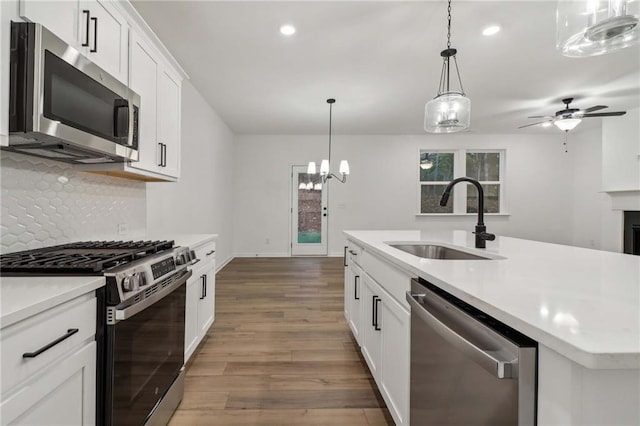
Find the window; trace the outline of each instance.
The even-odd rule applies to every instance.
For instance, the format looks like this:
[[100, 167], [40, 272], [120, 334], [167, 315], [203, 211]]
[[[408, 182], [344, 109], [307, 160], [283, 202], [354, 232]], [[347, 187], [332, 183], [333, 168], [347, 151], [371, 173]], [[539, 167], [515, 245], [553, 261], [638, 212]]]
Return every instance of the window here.
[[424, 150], [420, 152], [419, 185], [420, 214], [453, 214], [478, 213], [478, 192], [472, 185], [461, 183], [455, 186], [447, 206], [442, 207], [439, 203], [442, 194], [446, 186], [455, 178], [466, 176], [479, 181], [484, 191], [484, 213], [504, 213], [504, 151], [492, 150], [452, 150], [448, 151], [432, 150]]

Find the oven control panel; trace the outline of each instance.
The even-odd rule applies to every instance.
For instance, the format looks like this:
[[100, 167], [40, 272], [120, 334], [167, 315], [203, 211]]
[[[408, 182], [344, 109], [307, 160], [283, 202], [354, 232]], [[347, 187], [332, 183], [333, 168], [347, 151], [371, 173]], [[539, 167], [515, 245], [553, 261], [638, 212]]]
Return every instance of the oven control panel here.
[[175, 262], [173, 257], [169, 257], [159, 262], [152, 264], [151, 267], [153, 278], [156, 279], [170, 272], [175, 270], [176, 268]]

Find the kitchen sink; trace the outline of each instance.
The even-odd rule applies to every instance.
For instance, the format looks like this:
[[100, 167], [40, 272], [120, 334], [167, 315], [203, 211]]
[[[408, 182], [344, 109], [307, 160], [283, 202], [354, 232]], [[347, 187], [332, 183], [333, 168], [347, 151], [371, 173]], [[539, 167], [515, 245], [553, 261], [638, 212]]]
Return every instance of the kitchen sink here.
[[492, 258], [470, 253], [452, 248], [444, 246], [432, 244], [387, 244], [390, 246], [397, 249], [418, 257], [431, 259], [452, 260], [492, 260]]

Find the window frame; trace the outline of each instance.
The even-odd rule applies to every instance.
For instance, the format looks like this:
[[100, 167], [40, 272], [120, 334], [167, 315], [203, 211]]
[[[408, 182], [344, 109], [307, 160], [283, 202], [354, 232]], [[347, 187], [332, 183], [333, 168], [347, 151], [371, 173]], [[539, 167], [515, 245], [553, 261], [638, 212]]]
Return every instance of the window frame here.
[[498, 213], [485, 213], [485, 216], [490, 215], [498, 216], [503, 215], [510, 215], [507, 211], [507, 202], [505, 178], [506, 166], [506, 149], [484, 149], [462, 148], [444, 149], [440, 148], [436, 149], [421, 148], [418, 150], [417, 182], [417, 216], [476, 216], [478, 213], [467, 213], [467, 191], [470, 185], [457, 184], [451, 198], [454, 204], [452, 213], [421, 213], [421, 192], [423, 185], [446, 185], [451, 181], [432, 181], [422, 182], [420, 179], [420, 169], [419, 164], [422, 153], [453, 153], [454, 157], [454, 173], [453, 180], [462, 177], [466, 177], [466, 157], [467, 153], [496, 153], [500, 154], [499, 167], [499, 181], [480, 181], [481, 184], [499, 185], [499, 194], [500, 204]]

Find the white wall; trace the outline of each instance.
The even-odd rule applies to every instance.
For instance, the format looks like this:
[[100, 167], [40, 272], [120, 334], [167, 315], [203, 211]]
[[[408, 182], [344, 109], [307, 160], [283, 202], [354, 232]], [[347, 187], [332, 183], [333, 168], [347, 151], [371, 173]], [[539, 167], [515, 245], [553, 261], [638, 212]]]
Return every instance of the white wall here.
[[217, 264], [222, 265], [232, 257], [233, 207], [232, 178], [234, 135], [213, 109], [201, 96], [189, 81], [184, 81], [182, 87], [182, 98], [181, 173], [180, 180], [175, 183], [147, 183], [147, 232], [151, 235], [163, 235], [179, 233], [212, 233], [219, 234], [216, 250]]
[[[339, 159], [348, 159], [352, 171], [346, 184], [329, 182], [329, 254], [341, 254], [344, 241], [342, 229], [429, 229], [444, 228], [473, 230], [475, 216], [441, 217], [417, 217], [418, 203], [417, 163], [419, 149], [454, 148], [506, 149], [506, 179], [509, 216], [489, 216], [484, 218], [490, 233], [568, 244], [572, 242], [571, 218], [573, 203], [571, 198], [572, 166], [571, 156], [564, 152], [562, 135], [557, 133], [550, 136], [518, 135], [494, 135], [482, 136], [470, 134], [409, 136], [399, 135], [352, 136], [334, 135], [332, 158], [335, 168]], [[234, 161], [234, 253], [238, 256], [265, 255], [288, 255], [290, 241], [290, 171], [293, 164], [305, 164], [311, 160], [320, 161], [327, 149], [327, 135], [240, 135], [237, 139]]]

